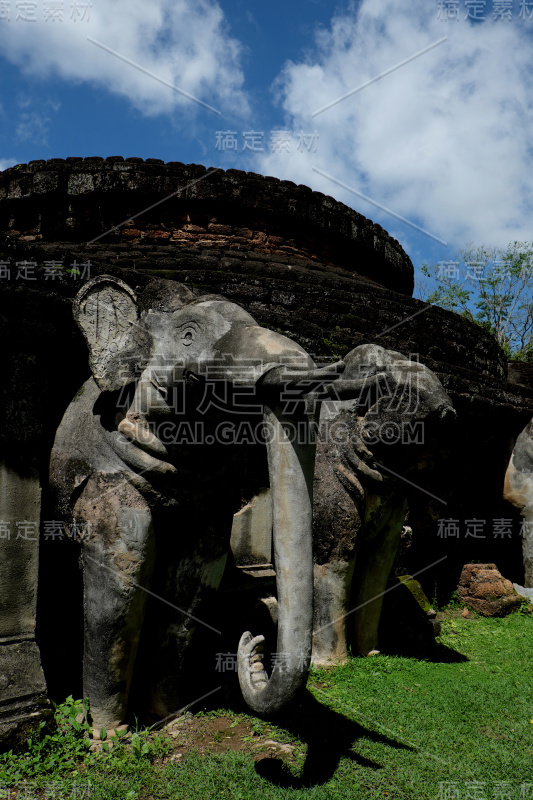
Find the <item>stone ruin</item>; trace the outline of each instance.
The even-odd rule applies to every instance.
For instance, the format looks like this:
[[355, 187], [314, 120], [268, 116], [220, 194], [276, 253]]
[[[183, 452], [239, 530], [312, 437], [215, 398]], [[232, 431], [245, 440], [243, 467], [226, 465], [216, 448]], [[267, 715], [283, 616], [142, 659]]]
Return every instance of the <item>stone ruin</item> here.
[[[354, 398], [324, 399], [321, 426], [335, 418], [358, 432], [350, 445], [318, 445], [316, 461], [313, 536], [315, 603], [313, 658], [318, 663], [340, 663], [349, 646], [363, 655], [376, 647], [382, 600], [367, 602], [398, 576], [417, 576], [428, 597], [446, 598], [457, 584], [464, 565], [474, 560], [494, 563], [510, 581], [524, 582], [518, 515], [503, 498], [504, 479], [515, 441], [533, 415], [532, 384], [508, 369], [503, 354], [491, 337], [459, 316], [413, 299], [413, 267], [402, 247], [379, 226], [330, 197], [286, 181], [233, 170], [211, 170], [195, 165], [113, 157], [40, 161], [11, 168], [0, 175], [0, 316], [5, 357], [2, 387], [1, 535], [0, 732], [7, 743], [43, 711], [47, 697], [82, 696], [84, 583], [72, 523], [49, 481], [49, 464], [57, 430], [75, 395], [91, 375], [86, 342], [72, 315], [73, 301], [86, 283], [102, 277], [93, 287], [127, 285], [146, 313], [168, 309], [176, 292], [195, 300], [216, 295], [245, 310], [260, 327], [288, 339], [320, 367], [346, 358], [353, 382], [362, 364], [366, 376], [385, 374], [402, 402], [393, 408], [375, 397], [363, 411]], [[243, 626], [274, 625], [277, 611], [269, 475], [254, 467], [235, 509], [231, 531], [231, 552], [218, 579], [220, 588], [213, 618], [223, 631], [225, 650], [233, 652]], [[134, 668], [140, 676], [130, 702], [160, 716], [181, 698], [169, 688], [164, 708], [143, 699], [148, 672], [145, 655]], [[489, 522], [513, 517], [513, 537], [493, 537]], [[420, 403], [413, 418], [403, 391], [414, 374]], [[489, 527], [467, 537], [462, 526], [465, 520], [485, 521]], [[212, 659], [214, 642], [201, 640], [195, 652]], [[447, 535], [442, 520], [457, 521], [456, 535]], [[189, 665], [184, 657], [184, 674], [195, 674], [198, 654]], [[345, 618], [349, 610], [363, 604], [361, 611]]]

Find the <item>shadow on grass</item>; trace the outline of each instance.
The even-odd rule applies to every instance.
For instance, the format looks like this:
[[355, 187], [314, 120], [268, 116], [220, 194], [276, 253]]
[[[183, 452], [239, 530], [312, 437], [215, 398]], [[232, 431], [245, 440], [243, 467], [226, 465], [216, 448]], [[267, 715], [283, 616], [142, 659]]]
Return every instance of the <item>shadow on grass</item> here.
[[264, 758], [256, 763], [256, 770], [259, 775], [275, 785], [282, 787], [300, 789], [326, 783], [335, 774], [341, 758], [347, 758], [362, 766], [380, 770], [383, 765], [352, 752], [355, 741], [363, 737], [398, 749], [410, 750], [414, 752], [414, 748], [368, 729], [320, 703], [310, 692], [306, 691], [300, 704], [297, 708], [272, 720], [276, 724], [308, 744], [307, 757], [300, 776], [294, 777], [282, 760], [277, 758]]
[[435, 643], [431, 645], [420, 645], [408, 643], [390, 645], [382, 650], [383, 655], [389, 655], [408, 658], [412, 658], [433, 663], [463, 663], [469, 660], [465, 655], [441, 643]]

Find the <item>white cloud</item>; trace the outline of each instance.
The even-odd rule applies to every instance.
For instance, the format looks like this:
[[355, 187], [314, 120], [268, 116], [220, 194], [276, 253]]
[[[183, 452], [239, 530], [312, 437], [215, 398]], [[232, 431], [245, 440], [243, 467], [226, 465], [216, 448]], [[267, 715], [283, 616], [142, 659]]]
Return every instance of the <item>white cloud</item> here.
[[1, 172], [18, 163], [20, 163], [16, 160], [11, 158], [4, 159], [0, 158], [0, 172]]
[[11, 20], [0, 25], [0, 45], [3, 56], [31, 76], [60, 78], [77, 82], [86, 81], [129, 99], [138, 110], [149, 115], [167, 113], [177, 108], [186, 115], [199, 110], [198, 105], [117, 57], [88, 41], [88, 36], [171, 84], [221, 110], [246, 110], [246, 100], [242, 91], [243, 77], [239, 62], [241, 51], [240, 43], [229, 35], [223, 12], [215, 0], [103, 0], [91, 5], [89, 22], [71, 19], [70, 4], [65, 4], [63, 20], [45, 21], [41, 0], [35, 13], [36, 21]]
[[37, 144], [46, 144], [46, 136], [49, 119], [48, 115], [43, 115], [37, 112], [21, 113], [20, 120], [15, 129], [16, 135], [20, 141], [31, 141]]
[[[304, 183], [346, 202], [398, 232], [399, 223], [390, 222], [361, 200], [312, 171], [312, 164], [456, 246], [470, 240], [504, 245], [514, 239], [533, 239], [531, 222], [533, 206], [532, 171], [533, 61], [531, 24], [516, 18], [472, 25], [463, 20], [443, 22], [437, 19], [437, 3], [415, 0], [408, 5], [390, 0], [362, 0], [358, 8], [333, 18], [330, 29], [317, 32], [315, 49], [303, 61], [286, 63], [273, 88], [285, 115], [285, 125], [296, 132], [319, 131], [317, 153], [297, 152], [294, 146], [289, 154], [266, 153], [255, 165], [260, 171]], [[314, 118], [311, 113], [447, 35], [447, 41]]]

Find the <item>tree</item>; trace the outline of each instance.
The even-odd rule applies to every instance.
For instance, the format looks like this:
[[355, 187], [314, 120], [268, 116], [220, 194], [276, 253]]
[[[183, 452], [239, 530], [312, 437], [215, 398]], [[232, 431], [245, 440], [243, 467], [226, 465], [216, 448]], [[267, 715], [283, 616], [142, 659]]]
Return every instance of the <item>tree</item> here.
[[510, 359], [533, 361], [533, 242], [514, 242], [506, 248], [470, 244], [460, 250], [455, 260], [438, 262], [434, 265], [425, 264], [420, 268], [424, 277], [417, 284], [415, 295], [428, 302], [459, 313], [479, 325], [492, 334]]

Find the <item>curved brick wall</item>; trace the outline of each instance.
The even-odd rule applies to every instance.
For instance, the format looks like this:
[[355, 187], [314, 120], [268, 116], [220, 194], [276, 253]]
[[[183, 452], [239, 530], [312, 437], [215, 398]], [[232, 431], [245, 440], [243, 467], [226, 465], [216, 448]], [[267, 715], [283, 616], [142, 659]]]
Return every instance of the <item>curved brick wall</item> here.
[[[155, 276], [183, 281], [201, 291], [222, 293], [247, 308], [257, 319], [294, 337], [317, 358], [337, 358], [354, 346], [369, 341], [408, 353], [417, 353], [450, 384], [458, 375], [476, 383], [478, 375], [501, 380], [506, 374], [506, 361], [493, 339], [458, 316], [434, 307], [426, 312], [424, 303], [410, 298], [413, 279], [412, 263], [399, 244], [379, 227], [346, 206], [307, 187], [235, 170], [209, 172], [206, 167], [132, 158], [54, 159], [16, 166], [0, 174], [0, 259], [37, 263], [36, 280], [23, 282], [26, 289], [53, 297], [72, 297], [80, 284], [47, 280], [43, 265], [57, 261], [66, 264], [91, 262], [91, 274], [135, 270], [137, 284]], [[165, 199], [181, 187], [188, 187], [178, 195]], [[21, 282], [4, 288], [21, 289]]]
[[[106, 158], [76, 158], [35, 161], [9, 169], [0, 175], [0, 228], [25, 241], [89, 241], [117, 225], [122, 227], [104, 236], [108, 246], [171, 245], [173, 252], [191, 245], [197, 248], [252, 253], [296, 259], [301, 257], [367, 277], [389, 288], [411, 295], [413, 287], [413, 268], [410, 260], [397, 241], [379, 226], [332, 198], [291, 182], [234, 170], [209, 172], [205, 167], [150, 159], [112, 157]], [[122, 221], [184, 187], [182, 191], [123, 226]]]

